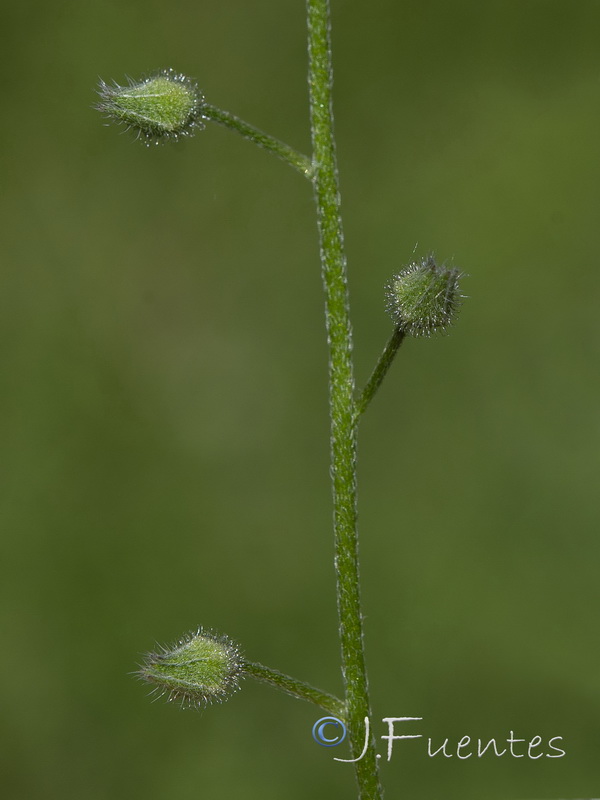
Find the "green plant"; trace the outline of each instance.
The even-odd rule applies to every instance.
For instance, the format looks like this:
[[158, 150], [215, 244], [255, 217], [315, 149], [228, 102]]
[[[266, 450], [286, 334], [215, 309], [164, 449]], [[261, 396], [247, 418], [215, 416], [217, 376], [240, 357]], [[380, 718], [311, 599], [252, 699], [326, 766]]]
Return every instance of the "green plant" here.
[[380, 386], [405, 336], [426, 335], [449, 326], [460, 302], [458, 270], [437, 265], [432, 255], [410, 265], [392, 278], [387, 288], [388, 309], [394, 322], [393, 333], [362, 393], [355, 392], [351, 329], [333, 124], [329, 0], [307, 0], [310, 108], [313, 153], [310, 158], [205, 101], [194, 82], [168, 69], [125, 87], [100, 84], [100, 111], [136, 130], [146, 144], [187, 136], [210, 120], [230, 128], [289, 163], [312, 183], [315, 195], [321, 250], [321, 266], [325, 295], [326, 325], [329, 350], [329, 393], [331, 457], [338, 613], [345, 696], [343, 700], [260, 664], [246, 661], [232, 641], [200, 629], [169, 650], [149, 655], [139, 674], [159, 691], [194, 706], [225, 698], [236, 688], [239, 675], [248, 675], [314, 703], [346, 724], [361, 799], [372, 800], [382, 797], [373, 737], [363, 755], [365, 718], [371, 716], [364, 651], [359, 579], [356, 486], [356, 452], [358, 423]]

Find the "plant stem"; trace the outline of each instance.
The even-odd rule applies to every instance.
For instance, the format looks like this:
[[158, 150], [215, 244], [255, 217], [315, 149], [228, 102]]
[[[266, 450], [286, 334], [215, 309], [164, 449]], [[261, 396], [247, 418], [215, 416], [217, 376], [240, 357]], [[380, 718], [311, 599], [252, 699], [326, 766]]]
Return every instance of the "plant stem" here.
[[311, 160], [288, 145], [254, 127], [237, 117], [211, 104], [202, 104], [202, 117], [206, 120], [213, 121], [240, 134], [260, 147], [269, 151], [285, 161], [306, 177], [312, 180], [313, 174], [313, 166]]
[[[329, 0], [307, 0], [310, 100], [315, 192], [319, 229], [322, 272], [326, 302], [326, 320], [329, 348], [329, 393], [331, 436], [331, 468], [334, 512], [335, 558], [338, 610], [349, 739], [353, 759], [360, 757], [364, 736], [364, 717], [370, 717], [367, 676], [365, 667], [359, 582], [356, 489], [356, 434], [351, 326], [349, 312], [346, 261], [343, 242], [332, 110], [332, 78]], [[364, 757], [355, 763], [360, 800], [376, 800], [382, 797], [373, 738]]]
[[284, 692], [294, 697], [311, 702], [328, 712], [345, 721], [345, 706], [343, 701], [332, 695], [296, 679], [258, 663], [244, 661], [243, 667], [244, 673], [260, 681], [267, 683]]
[[406, 334], [404, 330], [398, 326], [396, 326], [377, 363], [365, 387], [357, 400], [355, 413], [357, 422], [360, 416], [366, 409], [375, 395], [384, 379]]

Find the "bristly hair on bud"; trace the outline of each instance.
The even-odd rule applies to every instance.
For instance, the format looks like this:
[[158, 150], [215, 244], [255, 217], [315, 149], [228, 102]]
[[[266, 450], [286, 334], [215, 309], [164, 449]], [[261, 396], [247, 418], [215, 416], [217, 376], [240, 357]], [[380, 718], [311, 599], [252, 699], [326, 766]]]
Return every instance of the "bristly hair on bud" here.
[[168, 695], [168, 701], [180, 701], [183, 707], [203, 707], [213, 702], [222, 702], [239, 689], [239, 680], [242, 674], [244, 662], [238, 646], [229, 637], [199, 628], [196, 632], [191, 633], [181, 639], [175, 646], [168, 648], [162, 647], [160, 652], [146, 654], [144, 663], [137, 674], [141, 679], [153, 684], [159, 696]]
[[459, 289], [459, 280], [462, 276], [458, 269], [436, 264], [435, 257], [431, 254], [407, 266], [391, 279], [386, 287], [386, 309], [396, 324], [405, 334], [415, 336], [428, 336], [439, 331], [445, 331], [452, 323], [464, 298]]
[[98, 89], [101, 101], [96, 105], [96, 109], [106, 114], [109, 118], [126, 125], [128, 129], [136, 130], [139, 137], [146, 145], [155, 144], [170, 140], [176, 141], [181, 137], [193, 135], [196, 130], [205, 128], [202, 118], [204, 98], [194, 81], [181, 74], [176, 73], [173, 69], [166, 69], [137, 82], [130, 80], [127, 86], [109, 85], [101, 80]]

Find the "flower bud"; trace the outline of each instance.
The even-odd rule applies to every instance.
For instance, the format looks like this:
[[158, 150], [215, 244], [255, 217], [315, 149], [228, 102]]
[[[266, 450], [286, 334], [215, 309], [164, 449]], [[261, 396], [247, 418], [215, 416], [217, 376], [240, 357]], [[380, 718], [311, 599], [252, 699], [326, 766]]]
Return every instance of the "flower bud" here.
[[440, 330], [444, 331], [454, 320], [463, 297], [459, 291], [459, 280], [462, 274], [455, 268], [448, 268], [443, 264], [438, 267], [432, 254], [418, 262], [413, 262], [393, 277], [386, 287], [386, 308], [399, 328], [407, 334], [414, 336], [428, 336]]
[[140, 678], [153, 684], [160, 696], [167, 694], [169, 700], [180, 700], [182, 705], [201, 707], [216, 701], [220, 702], [226, 699], [239, 688], [239, 679], [243, 669], [243, 661], [238, 646], [227, 637], [218, 635], [201, 629], [188, 635], [172, 648], [162, 648], [162, 652], [147, 654], [143, 665], [138, 674]]
[[110, 86], [100, 80], [98, 92], [102, 101], [95, 107], [115, 120], [138, 132], [138, 136], [148, 145], [167, 140], [176, 140], [180, 137], [192, 135], [199, 128], [205, 128], [202, 119], [202, 108], [204, 99], [195, 82], [169, 68], [139, 82], [130, 81], [128, 86], [122, 87], [118, 85]]

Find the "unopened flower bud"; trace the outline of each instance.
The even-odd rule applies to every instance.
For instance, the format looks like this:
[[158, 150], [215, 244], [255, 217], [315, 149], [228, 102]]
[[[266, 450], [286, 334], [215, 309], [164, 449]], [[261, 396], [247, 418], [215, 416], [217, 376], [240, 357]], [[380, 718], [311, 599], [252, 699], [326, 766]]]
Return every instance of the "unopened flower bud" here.
[[180, 700], [183, 705], [200, 707], [216, 701], [220, 702], [226, 699], [239, 688], [239, 679], [243, 669], [243, 661], [238, 646], [227, 637], [200, 629], [196, 632], [188, 635], [172, 648], [162, 648], [162, 652], [148, 654], [138, 674], [142, 679], [155, 685], [155, 690], [161, 695], [167, 694], [169, 700]]
[[180, 137], [192, 135], [196, 129], [203, 128], [202, 115], [203, 97], [194, 81], [170, 69], [160, 72], [139, 82], [130, 81], [128, 86], [110, 85], [101, 80], [98, 91], [102, 101], [95, 107], [115, 120], [136, 131], [141, 139], [148, 145], [166, 140], [176, 140]]
[[453, 321], [464, 296], [460, 294], [459, 287], [460, 272], [456, 269], [437, 264], [432, 254], [418, 261], [411, 263], [391, 279], [386, 288], [386, 308], [399, 328], [409, 335], [416, 336], [429, 336], [433, 333], [447, 328]]

